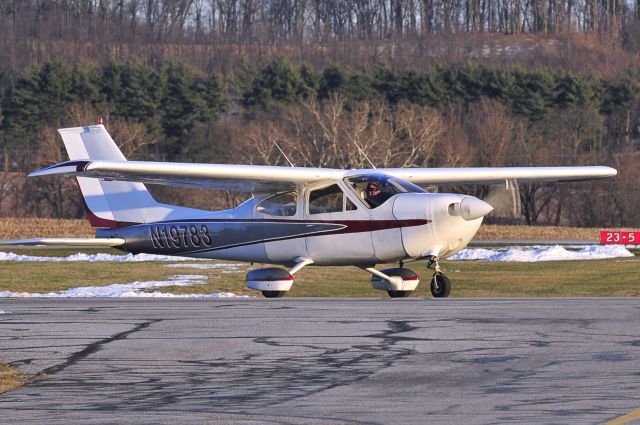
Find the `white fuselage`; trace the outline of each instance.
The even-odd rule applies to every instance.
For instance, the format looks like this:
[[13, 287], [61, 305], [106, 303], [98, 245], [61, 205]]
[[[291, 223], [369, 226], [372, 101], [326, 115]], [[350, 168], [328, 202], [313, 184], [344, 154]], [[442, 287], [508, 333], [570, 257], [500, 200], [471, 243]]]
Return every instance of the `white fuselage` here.
[[489, 205], [471, 196], [420, 192], [399, 193], [392, 196], [378, 206], [372, 207], [343, 181], [336, 181], [334, 185], [340, 204], [324, 209], [313, 204], [313, 194], [326, 189], [327, 185], [306, 187], [294, 192], [287, 202], [287, 194], [256, 196], [233, 209], [162, 221], [118, 228], [98, 232], [98, 236], [125, 239], [124, 249], [136, 253], [142, 252], [283, 265], [290, 266], [301, 261], [311, 261], [316, 265], [348, 265], [369, 266], [381, 263], [416, 260], [427, 257], [445, 258], [465, 247], [478, 230], [483, 216], [492, 209]]

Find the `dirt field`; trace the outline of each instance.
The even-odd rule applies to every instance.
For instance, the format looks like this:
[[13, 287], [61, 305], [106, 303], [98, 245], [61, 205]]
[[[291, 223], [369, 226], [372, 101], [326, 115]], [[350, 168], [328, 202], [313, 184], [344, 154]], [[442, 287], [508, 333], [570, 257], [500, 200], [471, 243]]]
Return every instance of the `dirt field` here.
[[37, 237], [93, 237], [96, 233], [89, 225], [88, 220], [55, 219], [35, 218], [0, 218], [0, 240], [9, 239], [17, 239]]

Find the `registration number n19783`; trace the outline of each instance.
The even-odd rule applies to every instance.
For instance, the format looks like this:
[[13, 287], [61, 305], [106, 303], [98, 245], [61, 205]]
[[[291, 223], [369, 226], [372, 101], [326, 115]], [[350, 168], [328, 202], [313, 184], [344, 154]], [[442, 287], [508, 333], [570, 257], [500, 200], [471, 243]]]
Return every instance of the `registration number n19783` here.
[[206, 224], [160, 224], [149, 226], [151, 240], [154, 248], [198, 248], [203, 247], [207, 248], [213, 246], [213, 240]]

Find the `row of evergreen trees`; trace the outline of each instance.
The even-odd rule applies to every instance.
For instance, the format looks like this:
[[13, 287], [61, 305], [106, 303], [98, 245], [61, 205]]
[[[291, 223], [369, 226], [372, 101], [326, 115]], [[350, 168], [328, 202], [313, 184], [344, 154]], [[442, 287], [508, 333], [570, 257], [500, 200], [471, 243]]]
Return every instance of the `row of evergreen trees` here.
[[554, 111], [574, 106], [592, 109], [607, 118], [609, 139], [613, 142], [633, 136], [629, 113], [639, 92], [639, 81], [631, 71], [626, 78], [615, 81], [549, 69], [493, 68], [472, 65], [435, 67], [429, 71], [409, 70], [393, 72], [389, 68], [380, 66], [367, 71], [357, 71], [334, 65], [320, 70], [308, 65], [293, 65], [282, 57], [260, 66], [246, 66], [224, 81], [218, 75], [200, 75], [187, 65], [176, 63], [164, 63], [154, 68], [134, 61], [117, 62], [91, 67], [61, 63], [50, 63], [29, 68], [13, 83], [3, 80], [0, 116], [0, 141], [6, 150], [32, 149], [29, 143], [43, 126], [60, 127], [84, 124], [70, 120], [63, 112], [73, 105], [87, 105], [107, 118], [143, 124], [160, 142], [155, 153], [159, 159], [170, 159], [187, 151], [194, 153], [194, 148], [189, 146], [191, 133], [197, 126], [213, 122], [224, 116], [250, 120], [261, 114], [275, 115], [283, 107], [311, 98], [321, 100], [337, 92], [345, 99], [345, 109], [365, 100], [385, 102], [392, 107], [402, 101], [443, 110], [449, 104], [470, 105], [486, 98], [500, 101], [515, 115], [533, 122], [543, 119]]
[[190, 67], [174, 63], [166, 63], [155, 69], [131, 61], [122, 63], [111, 63], [101, 67], [87, 67], [62, 63], [50, 63], [26, 69], [23, 75], [11, 86], [5, 87], [1, 113], [2, 119], [0, 129], [5, 147], [18, 148], [29, 148], [28, 142], [44, 126], [60, 127], [87, 123], [68, 122], [69, 117], [63, 112], [78, 104], [86, 104], [107, 117], [143, 123], [153, 133], [165, 140], [163, 147], [167, 156], [180, 151], [190, 130], [198, 123], [207, 122], [227, 110], [227, 101], [223, 84], [216, 75], [204, 77], [196, 75]]
[[451, 65], [433, 68], [427, 71], [411, 70], [395, 72], [384, 66], [378, 66], [367, 72], [353, 71], [345, 67], [331, 66], [319, 71], [306, 65], [293, 66], [283, 59], [276, 59], [255, 72], [250, 87], [242, 87], [243, 105], [247, 107], [260, 106], [265, 107], [272, 103], [294, 103], [309, 96], [316, 96], [320, 99], [325, 99], [338, 90], [351, 102], [375, 99], [382, 99], [392, 104], [405, 100], [411, 103], [440, 109], [451, 103], [471, 104], [487, 97], [504, 102], [517, 115], [534, 120], [539, 120], [554, 109], [577, 105], [595, 107], [605, 115], [628, 111], [639, 90], [640, 82], [635, 72], [630, 71], [625, 79], [614, 81], [591, 77], [586, 74], [574, 74], [549, 68], [527, 69], [517, 66], [501, 68], [472, 65], [463, 66]]

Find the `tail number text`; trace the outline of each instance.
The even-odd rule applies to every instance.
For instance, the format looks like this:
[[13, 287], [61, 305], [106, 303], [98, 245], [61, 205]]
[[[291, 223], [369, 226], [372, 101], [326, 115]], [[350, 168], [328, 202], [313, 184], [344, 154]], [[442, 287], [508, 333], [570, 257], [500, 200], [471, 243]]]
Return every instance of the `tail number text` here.
[[181, 225], [153, 225], [149, 226], [152, 244], [154, 248], [198, 248], [203, 247], [208, 248], [213, 246], [213, 241], [206, 224], [197, 225], [193, 224], [183, 224]]

